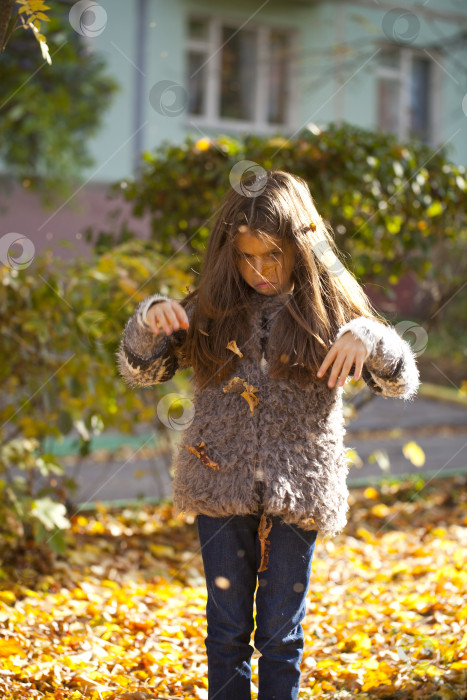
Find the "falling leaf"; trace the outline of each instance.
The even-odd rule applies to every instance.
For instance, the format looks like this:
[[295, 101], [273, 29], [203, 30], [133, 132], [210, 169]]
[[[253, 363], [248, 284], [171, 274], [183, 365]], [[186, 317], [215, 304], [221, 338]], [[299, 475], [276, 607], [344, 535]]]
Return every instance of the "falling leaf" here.
[[404, 456], [410, 461], [417, 467], [423, 466], [425, 462], [425, 454], [422, 448], [412, 440], [404, 445], [402, 449]]
[[227, 590], [230, 586], [231, 584], [228, 578], [221, 576], [219, 576], [215, 578], [215, 582], [216, 586], [222, 589]]
[[187, 449], [194, 453], [204, 464], [210, 467], [215, 470], [219, 470], [219, 465], [215, 462], [209, 458], [206, 452], [206, 445], [204, 441], [201, 441], [194, 446], [184, 445]]
[[247, 402], [250, 408], [251, 414], [253, 414], [254, 408], [258, 403], [258, 400], [254, 392], [260, 391], [259, 389], [250, 384], [245, 380], [238, 377], [232, 377], [229, 381], [223, 388], [224, 393], [239, 393]]
[[388, 472], [390, 468], [390, 462], [388, 454], [386, 450], [377, 449], [368, 456], [368, 462], [371, 463], [376, 462], [382, 471]]
[[229, 341], [226, 347], [226, 348], [230, 350], [236, 354], [240, 357], [243, 357], [243, 355], [239, 349], [237, 345], [236, 340], [233, 340]]
[[261, 548], [261, 562], [259, 567], [258, 572], [266, 571], [268, 566], [269, 560], [269, 553], [270, 541], [266, 539], [269, 534], [273, 524], [273, 520], [267, 517], [264, 511], [263, 511], [259, 525], [258, 530], [258, 534], [260, 542]]

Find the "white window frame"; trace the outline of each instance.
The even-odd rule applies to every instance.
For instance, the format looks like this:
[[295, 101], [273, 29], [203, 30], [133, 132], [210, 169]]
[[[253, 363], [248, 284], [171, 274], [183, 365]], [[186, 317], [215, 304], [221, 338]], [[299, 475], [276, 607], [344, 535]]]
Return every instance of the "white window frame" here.
[[[298, 119], [297, 109], [298, 105], [298, 83], [294, 69], [294, 47], [298, 46], [298, 33], [296, 29], [271, 24], [248, 22], [245, 28], [255, 30], [258, 54], [256, 93], [251, 97], [255, 104], [253, 120], [244, 120], [223, 118], [216, 112], [220, 101], [220, 86], [218, 77], [221, 71], [222, 27], [241, 29], [244, 22], [226, 17], [214, 17], [191, 12], [187, 18], [187, 28], [190, 20], [199, 20], [208, 22], [208, 37], [206, 41], [187, 37], [187, 52], [196, 51], [205, 53], [206, 57], [205, 67], [207, 72], [206, 78], [205, 115], [187, 114], [187, 124], [199, 127], [237, 131], [248, 130], [257, 133], [293, 132], [296, 127]], [[286, 119], [284, 124], [271, 124], [266, 121], [266, 109], [269, 72], [269, 33], [276, 30], [288, 34], [290, 55], [287, 70], [287, 78], [288, 94], [286, 100]]]
[[[399, 141], [407, 141], [410, 137], [410, 82], [412, 71], [412, 61], [414, 57], [421, 57], [430, 61], [430, 77], [431, 83], [429, 107], [430, 131], [428, 145], [435, 148], [440, 142], [441, 124], [441, 89], [442, 85], [441, 66], [442, 57], [433, 51], [429, 52], [419, 48], [411, 47], [402, 47], [398, 45], [388, 44], [380, 46], [381, 50], [387, 50], [392, 51], [399, 56], [399, 67], [390, 67], [379, 64], [376, 73], [376, 80], [387, 78], [399, 83], [400, 112], [397, 127], [395, 133]], [[380, 128], [376, 115], [376, 127]], [[380, 107], [377, 103], [376, 110]]]

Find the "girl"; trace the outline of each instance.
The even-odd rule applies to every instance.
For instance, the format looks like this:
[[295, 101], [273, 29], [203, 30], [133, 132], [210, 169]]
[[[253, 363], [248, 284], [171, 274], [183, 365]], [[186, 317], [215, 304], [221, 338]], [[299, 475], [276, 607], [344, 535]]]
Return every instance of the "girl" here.
[[350, 373], [383, 397], [414, 398], [420, 379], [411, 347], [374, 310], [359, 284], [339, 259], [331, 228], [320, 218], [306, 182], [281, 170], [268, 170], [259, 184], [254, 175], [226, 193], [209, 237], [198, 288], [178, 301], [158, 293], [139, 303], [125, 327], [116, 360], [121, 374], [129, 386], [146, 386], [168, 381], [178, 368], [193, 367], [193, 413], [174, 454], [174, 505], [176, 512], [196, 514], [208, 594], [206, 610], [209, 699], [250, 699], [251, 659], [254, 649], [249, 643], [254, 626], [253, 604], [256, 599], [255, 647], [258, 651], [259, 700], [296, 700], [299, 690], [304, 639], [302, 626], [317, 534], [335, 537], [347, 524], [347, 461], [343, 443], [342, 386]]

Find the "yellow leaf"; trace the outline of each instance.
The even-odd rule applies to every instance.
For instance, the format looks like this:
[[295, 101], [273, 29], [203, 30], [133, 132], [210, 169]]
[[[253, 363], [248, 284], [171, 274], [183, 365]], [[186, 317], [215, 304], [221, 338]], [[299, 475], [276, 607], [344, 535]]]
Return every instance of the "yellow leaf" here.
[[415, 465], [413, 466], [419, 467], [423, 466], [425, 462], [425, 454], [422, 448], [418, 444], [413, 441], [410, 441], [403, 446], [402, 450], [405, 457]]
[[358, 537], [359, 537], [364, 540], [369, 544], [378, 544], [378, 542], [370, 532], [364, 528], [360, 527], [361, 528], [358, 528], [356, 533]]
[[392, 575], [394, 575], [398, 573], [404, 573], [408, 571], [409, 571], [409, 566], [404, 562], [398, 562], [393, 566], [392, 571]]
[[444, 670], [440, 669], [433, 665], [429, 665], [426, 670], [426, 674], [430, 677], [436, 677], [440, 676], [444, 674]]
[[226, 348], [230, 350], [236, 354], [240, 357], [243, 357], [243, 355], [239, 349], [236, 343], [236, 340], [233, 340], [229, 341], [226, 347]]
[[16, 641], [9, 639], [0, 639], [0, 657], [6, 657], [15, 655], [26, 656], [26, 654], [20, 645]]
[[245, 380], [238, 377], [232, 377], [229, 381], [223, 388], [224, 393], [239, 393], [248, 403], [252, 414], [253, 414], [254, 408], [257, 404], [258, 400], [254, 393], [260, 390], [249, 383]]
[[205, 151], [209, 150], [210, 146], [210, 140], [207, 138], [201, 138], [195, 143], [195, 147], [199, 150], [201, 151]]
[[432, 530], [431, 531], [431, 535], [436, 537], [443, 538], [446, 536], [447, 532], [448, 531], [444, 528], [440, 527], [437, 527]]
[[241, 396], [246, 400], [250, 408], [251, 414], [253, 414], [254, 408], [258, 403], [258, 399], [253, 392], [259, 390], [249, 385], [246, 391], [242, 392]]
[[365, 489], [364, 494], [365, 498], [371, 499], [375, 500], [379, 498], [379, 494], [377, 490], [373, 487], [369, 487]]
[[387, 505], [383, 504], [379, 504], [374, 506], [370, 509], [370, 512], [378, 517], [382, 518], [386, 517], [390, 514], [390, 510]]
[[96, 520], [91, 526], [88, 531], [93, 534], [102, 534], [106, 532], [104, 525], [100, 522]]
[[148, 546], [152, 553], [159, 557], [174, 557], [175, 551], [173, 547], [162, 545], [156, 544], [152, 544]]
[[362, 651], [363, 650], [367, 650], [371, 648], [371, 641], [370, 637], [366, 634], [362, 632], [357, 632], [351, 635], [350, 639], [346, 640], [346, 646], [350, 646], [354, 650]]
[[0, 600], [10, 605], [14, 605], [16, 601], [16, 597], [14, 593], [11, 591], [6, 590], [2, 590], [1, 592], [0, 590]]

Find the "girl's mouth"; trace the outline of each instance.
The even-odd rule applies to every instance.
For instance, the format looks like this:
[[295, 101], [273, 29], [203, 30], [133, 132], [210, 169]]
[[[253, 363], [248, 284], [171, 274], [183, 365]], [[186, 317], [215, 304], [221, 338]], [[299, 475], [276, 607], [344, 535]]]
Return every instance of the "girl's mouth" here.
[[257, 287], [255, 288], [261, 288], [270, 287], [274, 286], [272, 282], [266, 281], [268, 282], [262, 282], [258, 284], [254, 285]]

